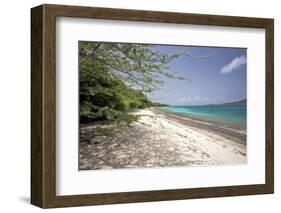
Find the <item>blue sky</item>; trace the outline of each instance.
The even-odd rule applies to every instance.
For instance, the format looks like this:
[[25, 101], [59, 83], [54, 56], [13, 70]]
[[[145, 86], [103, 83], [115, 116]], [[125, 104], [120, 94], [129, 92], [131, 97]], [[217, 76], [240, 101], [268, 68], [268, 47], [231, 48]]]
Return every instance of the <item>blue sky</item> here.
[[240, 100], [246, 98], [246, 66], [247, 50], [244, 48], [221, 48], [213, 47], [179, 46], [156, 45], [157, 50], [170, 54], [185, 50], [194, 56], [210, 56], [205, 58], [200, 58], [185, 56], [175, 59], [168, 65], [170, 71], [176, 72], [190, 80], [188, 81], [164, 78], [165, 83], [161, 89], [150, 94], [149, 97], [155, 102], [164, 103], [172, 105], [199, 105], [225, 103]]

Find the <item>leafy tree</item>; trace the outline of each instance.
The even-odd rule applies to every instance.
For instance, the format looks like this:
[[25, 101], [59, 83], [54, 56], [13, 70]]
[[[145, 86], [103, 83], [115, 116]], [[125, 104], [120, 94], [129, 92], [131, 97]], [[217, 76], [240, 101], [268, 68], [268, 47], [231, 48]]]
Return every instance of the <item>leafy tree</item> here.
[[80, 64], [80, 74], [89, 73], [100, 71], [109, 76], [113, 76], [121, 80], [130, 86], [145, 92], [150, 92], [160, 87], [164, 82], [159, 78], [162, 76], [170, 78], [184, 79], [176, 73], [169, 71], [167, 65], [174, 59], [184, 54], [183, 52], [170, 55], [162, 53], [156, 49], [155, 45], [143, 44], [110, 43], [92, 42], [80, 42], [79, 46]]
[[174, 59], [184, 54], [178, 53], [172, 55], [164, 54], [157, 50], [155, 46], [143, 44], [132, 44], [89, 42], [79, 42], [79, 62], [80, 84], [80, 120], [82, 123], [96, 121], [115, 121], [120, 122], [124, 121], [129, 122], [135, 118], [127, 113], [131, 109], [149, 107], [151, 103], [144, 94], [160, 88], [163, 83], [162, 77], [174, 78], [179, 79], [184, 79], [176, 73], [169, 71], [167, 65]]

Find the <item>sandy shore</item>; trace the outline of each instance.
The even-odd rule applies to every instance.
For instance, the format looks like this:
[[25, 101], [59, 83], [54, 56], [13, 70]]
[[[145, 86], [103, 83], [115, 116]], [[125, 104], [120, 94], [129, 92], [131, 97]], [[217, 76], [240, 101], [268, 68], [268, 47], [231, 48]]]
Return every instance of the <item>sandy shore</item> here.
[[116, 130], [108, 136], [96, 136], [95, 132], [98, 126], [94, 125], [81, 128], [80, 132], [80, 157], [79, 166], [81, 170], [98, 169], [127, 168], [136, 168], [182, 166], [232, 165], [235, 164], [246, 164], [246, 136], [245, 132], [219, 127], [215, 125], [182, 117], [176, 115], [163, 112], [155, 108], [138, 110], [131, 113], [139, 117], [138, 121], [134, 122], [131, 126]]

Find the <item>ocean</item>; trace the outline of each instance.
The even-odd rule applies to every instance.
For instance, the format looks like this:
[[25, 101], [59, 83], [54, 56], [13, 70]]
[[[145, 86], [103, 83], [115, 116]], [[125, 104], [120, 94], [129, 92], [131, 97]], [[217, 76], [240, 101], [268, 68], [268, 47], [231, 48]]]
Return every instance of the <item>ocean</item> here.
[[176, 106], [162, 107], [162, 110], [169, 112], [175, 113], [179, 115], [186, 116], [196, 119], [214, 123], [224, 124], [228, 126], [233, 126], [246, 127], [246, 120], [247, 116], [246, 105], [206, 105], [204, 106]]

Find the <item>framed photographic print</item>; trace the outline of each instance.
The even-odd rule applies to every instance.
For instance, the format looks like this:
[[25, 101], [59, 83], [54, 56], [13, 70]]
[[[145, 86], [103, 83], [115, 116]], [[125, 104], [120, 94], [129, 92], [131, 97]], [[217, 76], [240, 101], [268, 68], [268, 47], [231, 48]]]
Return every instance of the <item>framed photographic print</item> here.
[[146, 11], [57, 5], [42, 5], [31, 9], [31, 59], [32, 92], [31, 190], [31, 203], [42, 208], [170, 200], [274, 193], [274, 46], [273, 19]]

